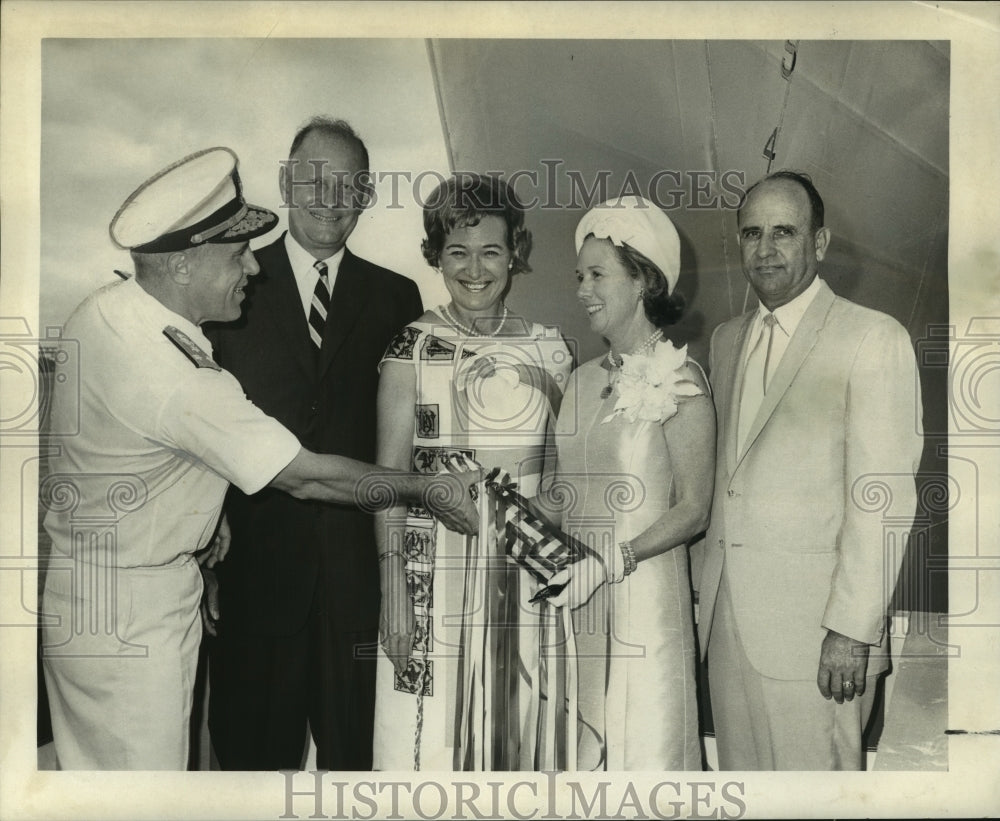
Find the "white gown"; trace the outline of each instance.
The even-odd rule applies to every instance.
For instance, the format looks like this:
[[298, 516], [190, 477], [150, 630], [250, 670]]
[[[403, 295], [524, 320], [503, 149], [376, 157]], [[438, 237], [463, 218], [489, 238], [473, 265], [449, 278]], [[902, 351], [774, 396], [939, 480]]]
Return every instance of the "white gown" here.
[[[401, 677], [381, 650], [377, 670], [374, 764], [376, 770], [458, 770], [470, 768], [458, 742], [462, 707], [463, 630], [489, 622], [494, 627], [486, 657], [492, 669], [486, 701], [493, 706], [495, 769], [522, 769], [530, 756], [531, 719], [538, 707], [531, 703], [537, 657], [538, 608], [528, 604], [523, 572], [499, 555], [491, 563], [484, 587], [470, 600], [466, 585], [471, 541], [438, 525], [423, 508], [409, 507], [403, 545], [406, 576], [417, 619], [417, 632], [408, 669]], [[557, 329], [531, 323], [520, 336], [462, 338], [449, 326], [415, 322], [403, 329], [390, 346], [383, 361], [410, 363], [417, 373], [416, 423], [413, 444], [413, 470], [435, 473], [442, 469], [441, 454], [462, 452], [486, 468], [502, 466], [527, 496], [535, 494], [541, 470], [549, 405], [543, 393], [517, 380], [508, 366], [515, 363], [535, 365], [550, 374], [561, 391], [571, 370], [571, 356]], [[471, 378], [473, 361], [480, 356], [493, 356], [497, 374], [488, 378]]]
[[[696, 655], [687, 549], [679, 547], [644, 561], [619, 584], [602, 585], [587, 604], [573, 612], [579, 675], [578, 770], [701, 770], [696, 693]], [[573, 498], [563, 516], [563, 528], [588, 546], [616, 549], [619, 543], [636, 537], [673, 505], [673, 467], [661, 426], [675, 424], [677, 420], [629, 422], [622, 414], [604, 422], [616, 406], [617, 392], [603, 398], [610, 377], [600, 358], [585, 363], [571, 376], [557, 424], [560, 484]]]

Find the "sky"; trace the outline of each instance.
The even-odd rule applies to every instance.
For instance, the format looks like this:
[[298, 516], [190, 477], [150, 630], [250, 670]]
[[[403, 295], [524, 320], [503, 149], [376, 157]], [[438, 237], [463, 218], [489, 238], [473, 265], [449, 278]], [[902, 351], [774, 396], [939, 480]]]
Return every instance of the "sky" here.
[[[229, 146], [238, 154], [246, 199], [277, 211], [281, 219], [278, 229], [252, 243], [256, 248], [275, 239], [287, 224], [278, 191], [278, 170], [297, 127], [314, 114], [325, 114], [348, 120], [368, 144], [373, 170], [408, 172], [413, 180], [425, 171], [425, 194], [449, 165], [424, 40], [201, 38], [197, 39], [47, 39], [42, 44], [41, 247], [40, 327], [62, 325], [74, 307], [93, 289], [116, 279], [114, 269], [131, 271], [129, 255], [112, 244], [107, 227], [122, 202], [143, 181], [182, 156], [215, 145]], [[421, 219], [407, 184], [400, 182], [397, 202], [411, 207], [391, 208], [391, 177], [384, 176], [375, 206], [363, 216], [349, 244], [356, 253], [416, 279], [426, 304], [438, 304], [445, 293], [439, 280], [420, 255]]]

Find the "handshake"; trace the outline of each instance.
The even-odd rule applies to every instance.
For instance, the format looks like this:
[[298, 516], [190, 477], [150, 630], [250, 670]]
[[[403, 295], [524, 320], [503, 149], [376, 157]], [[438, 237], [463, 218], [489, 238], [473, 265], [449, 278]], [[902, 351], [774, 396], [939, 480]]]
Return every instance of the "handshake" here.
[[440, 460], [444, 467], [442, 471], [428, 478], [422, 497], [422, 505], [448, 529], [462, 534], [473, 535], [478, 533], [480, 516], [477, 506], [479, 498], [479, 485], [483, 478], [483, 469], [466, 455], [459, 453], [441, 455]]
[[484, 475], [484, 469], [464, 453], [458, 452], [439, 456], [442, 470], [427, 477], [422, 497], [422, 505], [448, 529], [464, 534], [497, 532], [500, 536], [509, 559], [525, 568], [542, 586], [531, 599], [532, 604], [549, 600], [558, 605], [566, 604], [565, 597], [561, 595], [570, 581], [580, 574], [566, 571], [585, 558], [595, 560], [601, 572], [589, 574], [604, 580], [603, 562], [581, 543], [537, 515], [528, 501], [516, 491], [516, 485], [497, 466]]

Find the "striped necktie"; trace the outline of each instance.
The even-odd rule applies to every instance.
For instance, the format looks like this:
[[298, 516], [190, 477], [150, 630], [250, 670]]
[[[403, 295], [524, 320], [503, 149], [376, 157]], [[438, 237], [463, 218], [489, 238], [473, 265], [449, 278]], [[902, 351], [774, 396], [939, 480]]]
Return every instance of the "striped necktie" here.
[[330, 305], [330, 294], [328, 272], [328, 265], [322, 261], [317, 261], [314, 266], [320, 274], [312, 297], [309, 315], [309, 333], [317, 350], [321, 350], [324, 330]]

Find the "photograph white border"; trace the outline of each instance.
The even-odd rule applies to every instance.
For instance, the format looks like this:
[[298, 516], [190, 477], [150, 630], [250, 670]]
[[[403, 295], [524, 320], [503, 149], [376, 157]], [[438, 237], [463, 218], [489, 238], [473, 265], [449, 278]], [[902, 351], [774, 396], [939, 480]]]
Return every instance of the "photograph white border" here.
[[[739, 39], [949, 39], [952, 71], [949, 276], [951, 324], [962, 342], [974, 317], [996, 331], [1000, 325], [1000, 126], [1000, 8], [999, 4], [851, 3], [614, 3], [468, 3], [464, 2], [296, 3], [260, 2], [21, 2], [5, 0], [0, 23], [0, 206], [0, 317], [21, 316], [37, 329], [39, 250], [39, 165], [42, 38], [52, 37], [579, 37]], [[571, 774], [590, 796], [601, 781], [610, 782], [608, 813], [634, 818], [639, 808], [655, 818], [647, 799], [657, 783], [677, 782], [682, 795], [676, 817], [738, 817], [741, 803], [746, 817], [930, 817], [991, 815], [999, 805], [1000, 698], [996, 697], [1000, 659], [1000, 548], [997, 544], [1000, 436], [986, 434], [963, 441], [962, 457], [976, 461], [980, 484], [979, 498], [963, 498], [950, 515], [950, 543], [979, 556], [979, 568], [952, 573], [948, 587], [951, 612], [965, 615], [953, 622], [950, 641], [962, 650], [949, 666], [949, 728], [964, 731], [950, 736], [948, 773], [687, 773]], [[0, 817], [7, 819], [282, 818], [287, 785], [282, 774], [37, 772], [35, 760], [35, 631], [8, 625], [0, 637]], [[489, 797], [491, 782], [502, 783], [498, 817], [582, 817], [564, 777], [536, 774], [371, 774], [325, 778], [324, 817], [337, 817], [337, 782], [344, 782], [347, 798], [363, 783], [418, 782], [441, 785], [452, 802], [459, 792], [453, 783], [478, 784]], [[37, 539], [35, 520], [21, 509], [21, 485], [37, 480], [30, 441], [19, 439], [0, 448], [0, 571], [0, 620], [1, 625], [19, 624], [22, 602], [33, 604], [31, 586], [23, 581], [31, 565], [20, 547]], [[377, 813], [364, 801], [353, 805], [358, 817], [413, 817], [404, 800], [393, 809], [391, 788], [376, 795]], [[999, 368], [984, 373], [982, 404], [1000, 407]], [[436, 815], [436, 790], [426, 790], [427, 817], [475, 817], [467, 806], [463, 816], [452, 806]], [[725, 784], [740, 783], [739, 802], [719, 800]], [[310, 799], [295, 798], [295, 814], [302, 819], [313, 815]], [[0, 406], [12, 407], [24, 398], [0, 395]], [[297, 776], [296, 789], [308, 789], [308, 775]], [[675, 796], [662, 791], [661, 813]], [[349, 803], [339, 817], [352, 817]]]

